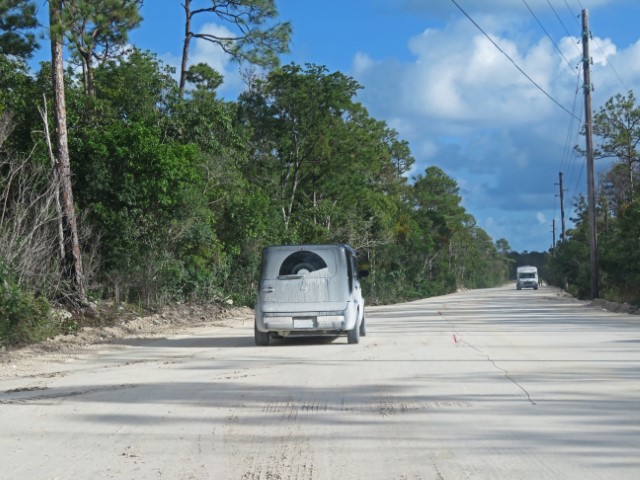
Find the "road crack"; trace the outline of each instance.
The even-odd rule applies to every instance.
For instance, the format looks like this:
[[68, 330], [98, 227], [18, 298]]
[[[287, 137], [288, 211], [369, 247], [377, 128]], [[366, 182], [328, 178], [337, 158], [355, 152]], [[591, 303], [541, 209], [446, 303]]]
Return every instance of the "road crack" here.
[[464, 345], [472, 349], [479, 356], [483, 357], [497, 370], [502, 372], [506, 378], [522, 391], [526, 395], [527, 399], [532, 405], [536, 405], [536, 403], [531, 397], [530, 393], [514, 378], [510, 374], [507, 370], [501, 367], [492, 359], [490, 355], [484, 352], [479, 348], [463, 339], [463, 337], [457, 330], [454, 324], [440, 311], [437, 313], [450, 325], [452, 332], [453, 340], [456, 345]]

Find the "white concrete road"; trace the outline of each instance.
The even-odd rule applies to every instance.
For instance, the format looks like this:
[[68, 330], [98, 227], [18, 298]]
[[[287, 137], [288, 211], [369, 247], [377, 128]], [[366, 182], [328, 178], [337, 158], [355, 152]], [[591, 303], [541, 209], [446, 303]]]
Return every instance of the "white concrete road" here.
[[348, 345], [346, 339], [281, 341], [270, 347], [254, 347], [252, 326], [246, 324], [231, 328], [213, 327], [166, 339], [123, 342], [33, 375], [0, 379], [0, 478], [21, 480], [70, 479], [233, 479], [237, 480], [316, 479], [451, 480], [474, 479], [640, 479], [640, 317], [606, 312], [558, 295], [556, 289], [522, 290], [506, 288], [471, 291], [405, 304], [368, 309], [368, 334], [359, 345]]

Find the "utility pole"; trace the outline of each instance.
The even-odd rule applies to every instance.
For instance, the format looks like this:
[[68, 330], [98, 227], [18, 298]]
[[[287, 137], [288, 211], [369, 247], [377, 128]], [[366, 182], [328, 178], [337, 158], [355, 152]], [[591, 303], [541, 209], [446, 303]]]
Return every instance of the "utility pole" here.
[[586, 136], [586, 145], [588, 193], [589, 241], [591, 276], [591, 298], [594, 299], [599, 297], [598, 275], [597, 242], [596, 217], [596, 203], [594, 165], [593, 142], [593, 125], [591, 101], [591, 93], [592, 87], [590, 77], [590, 65], [589, 40], [590, 36], [588, 10], [584, 9], [582, 12], [582, 34], [583, 56], [585, 111], [586, 126], [585, 130]]
[[560, 205], [561, 211], [561, 232], [560, 237], [561, 241], [567, 240], [566, 239], [565, 219], [564, 200], [563, 175], [563, 172], [559, 172]]
[[555, 255], [556, 241], [556, 230], [555, 219], [553, 219], [552, 222], [552, 254]]

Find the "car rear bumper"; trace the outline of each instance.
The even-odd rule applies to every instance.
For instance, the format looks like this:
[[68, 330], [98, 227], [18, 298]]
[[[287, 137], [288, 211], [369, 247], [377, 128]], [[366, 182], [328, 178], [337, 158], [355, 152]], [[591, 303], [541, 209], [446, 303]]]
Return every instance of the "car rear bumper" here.
[[282, 336], [295, 335], [325, 335], [340, 334], [353, 329], [357, 321], [357, 312], [351, 308], [347, 308], [343, 310], [285, 312], [261, 312], [257, 310], [255, 320], [257, 330], [264, 333], [271, 332]]

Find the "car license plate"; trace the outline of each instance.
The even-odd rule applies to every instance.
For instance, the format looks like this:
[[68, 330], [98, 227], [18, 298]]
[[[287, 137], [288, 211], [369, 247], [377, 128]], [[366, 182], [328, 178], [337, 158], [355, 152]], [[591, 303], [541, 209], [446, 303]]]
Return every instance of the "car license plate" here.
[[310, 329], [314, 327], [314, 322], [313, 318], [294, 318], [293, 321], [293, 328], [296, 329]]

